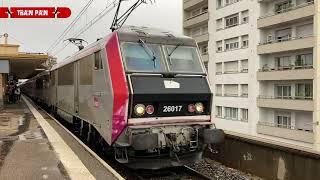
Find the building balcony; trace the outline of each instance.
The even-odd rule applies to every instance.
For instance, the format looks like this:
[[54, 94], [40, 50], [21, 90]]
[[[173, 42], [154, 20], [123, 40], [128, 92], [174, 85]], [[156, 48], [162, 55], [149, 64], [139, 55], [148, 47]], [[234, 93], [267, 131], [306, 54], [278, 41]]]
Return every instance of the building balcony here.
[[291, 37], [286, 39], [278, 40], [271, 40], [265, 43], [260, 43], [257, 48], [258, 55], [259, 54], [265, 54], [276, 53], [280, 52], [293, 51], [301, 49], [313, 48], [314, 46], [314, 36], [309, 36], [305, 37]]
[[266, 135], [278, 137], [292, 140], [304, 142], [309, 143], [313, 143], [314, 141], [314, 136], [312, 131], [310, 131], [302, 129], [297, 129], [294, 127], [282, 127], [278, 125], [273, 123], [263, 122], [259, 122], [257, 125], [257, 133]]
[[273, 26], [280, 25], [283, 23], [288, 23], [300, 20], [304, 20], [304, 19], [312, 17], [315, 13], [315, 9], [314, 2], [308, 2], [295, 6], [291, 6], [290, 8], [280, 11], [275, 12], [271, 14], [268, 14], [259, 18], [257, 24], [258, 28], [268, 28]]
[[209, 18], [209, 16], [208, 12], [204, 12], [206, 13], [202, 13], [198, 15], [188, 18], [184, 21], [184, 25], [183, 23], [184, 28], [192, 28], [198, 26], [199, 24], [203, 24], [208, 22]]
[[208, 42], [209, 40], [209, 34], [207, 33], [208, 34], [204, 34], [197, 36], [193, 36], [193, 37], [198, 44], [205, 43], [203, 42]]
[[184, 0], [183, 6], [184, 10], [188, 10], [187, 11], [192, 9], [198, 6], [203, 4], [207, 4], [208, 2], [208, 0]]
[[268, 108], [285, 109], [294, 110], [309, 111], [313, 111], [314, 109], [314, 103], [312, 97], [281, 97], [263, 96], [259, 96], [257, 99], [257, 106], [263, 108]]
[[295, 66], [276, 68], [267, 68], [259, 69], [259, 71], [257, 73], [257, 80], [296, 80], [313, 79], [314, 77], [314, 70], [312, 66], [313, 65], [309, 66]]

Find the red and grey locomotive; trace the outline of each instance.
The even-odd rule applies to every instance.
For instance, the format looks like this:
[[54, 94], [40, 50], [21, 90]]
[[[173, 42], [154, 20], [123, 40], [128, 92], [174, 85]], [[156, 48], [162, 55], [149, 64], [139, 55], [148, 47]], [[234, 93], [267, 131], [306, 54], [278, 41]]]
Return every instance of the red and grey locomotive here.
[[215, 128], [211, 115], [212, 95], [206, 71], [200, 57], [196, 42], [191, 38], [152, 28], [128, 26], [121, 28], [78, 52], [71, 57], [59, 63], [49, 70], [29, 80], [21, 86], [27, 95], [50, 108], [55, 113], [71, 124], [82, 136], [86, 136], [88, 141], [99, 141], [98, 138], [103, 139], [108, 147], [112, 147], [116, 160], [134, 168], [149, 168], [153, 169], [181, 165], [201, 159], [205, 146], [221, 143], [223, 139], [223, 132]]

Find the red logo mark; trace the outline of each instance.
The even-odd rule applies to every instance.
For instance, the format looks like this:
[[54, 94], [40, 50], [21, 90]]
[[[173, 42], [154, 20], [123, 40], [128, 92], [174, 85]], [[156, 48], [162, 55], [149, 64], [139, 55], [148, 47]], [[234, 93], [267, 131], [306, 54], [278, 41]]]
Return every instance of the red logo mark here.
[[9, 16], [8, 17], [9, 8], [5, 7], [0, 7], [0, 18], [8, 18]]

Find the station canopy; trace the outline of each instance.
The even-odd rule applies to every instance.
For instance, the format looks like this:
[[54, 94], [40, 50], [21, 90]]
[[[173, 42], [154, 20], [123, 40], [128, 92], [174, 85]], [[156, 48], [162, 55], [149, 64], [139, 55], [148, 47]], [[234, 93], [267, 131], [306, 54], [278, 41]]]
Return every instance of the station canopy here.
[[32, 53], [20, 52], [18, 51], [19, 47], [19, 45], [6, 44], [0, 44], [0, 58], [1, 66], [8, 66], [8, 73], [19, 79], [27, 79], [34, 76], [44, 70], [45, 70], [46, 65], [44, 64], [46, 63], [48, 59], [48, 55], [39, 53]]

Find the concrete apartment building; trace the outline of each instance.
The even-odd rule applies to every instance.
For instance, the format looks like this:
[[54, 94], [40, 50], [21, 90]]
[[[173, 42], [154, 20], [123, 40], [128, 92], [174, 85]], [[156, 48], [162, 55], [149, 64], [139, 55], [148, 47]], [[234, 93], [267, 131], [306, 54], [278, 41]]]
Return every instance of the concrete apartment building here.
[[[264, 138], [294, 145], [320, 150], [320, 130], [319, 126], [320, 116], [320, 63], [316, 62], [320, 53], [320, 36], [317, 35], [320, 30], [320, 6], [318, 0], [199, 0], [184, 0], [183, 4], [184, 10], [184, 33], [195, 38], [199, 44], [201, 52], [210, 58], [208, 65], [210, 81], [214, 91], [213, 106], [214, 118], [218, 127], [226, 130]], [[203, 50], [204, 46], [208, 50]], [[207, 48], [204, 44], [208, 44]]]
[[184, 6], [183, 23], [183, 31], [185, 35], [192, 37], [197, 41], [199, 48], [201, 52], [202, 58], [204, 62], [206, 67], [208, 67], [209, 56], [208, 53], [208, 43], [209, 39], [208, 26], [209, 15], [208, 10], [208, 0], [182, 0], [184, 1], [183, 8]]

